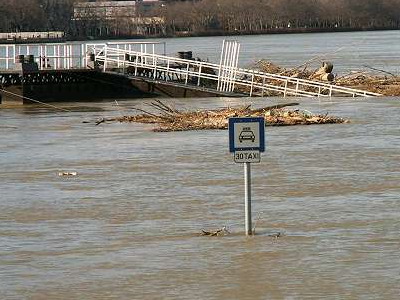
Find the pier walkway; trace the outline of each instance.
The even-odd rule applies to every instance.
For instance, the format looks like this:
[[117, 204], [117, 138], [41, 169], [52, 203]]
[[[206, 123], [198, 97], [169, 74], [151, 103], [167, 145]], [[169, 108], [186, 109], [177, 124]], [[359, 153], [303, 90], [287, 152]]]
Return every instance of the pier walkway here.
[[[215, 95], [260, 97], [274, 95], [309, 97], [327, 97], [336, 96], [367, 97], [380, 96], [379, 94], [323, 82], [307, 80], [262, 72], [238, 67], [238, 61], [240, 45], [235, 41], [224, 41], [221, 56], [221, 62], [217, 64], [193, 58], [189, 55], [178, 57], [167, 56], [165, 42], [119, 42], [97, 43], [68, 43], [12, 45], [8, 44], [0, 45], [0, 85], [4, 86], [26, 82], [32, 84], [33, 82], [40, 83], [44, 81], [48, 83], [54, 80], [69, 80], [74, 73], [94, 71], [125, 78], [143, 86], [147, 86], [148, 92], [154, 92], [154, 85], [167, 86], [179, 89], [198, 91], [207, 91]], [[36, 68], [21, 68], [20, 63], [27, 61], [36, 65]], [[56, 74], [70, 74], [61, 77]]]

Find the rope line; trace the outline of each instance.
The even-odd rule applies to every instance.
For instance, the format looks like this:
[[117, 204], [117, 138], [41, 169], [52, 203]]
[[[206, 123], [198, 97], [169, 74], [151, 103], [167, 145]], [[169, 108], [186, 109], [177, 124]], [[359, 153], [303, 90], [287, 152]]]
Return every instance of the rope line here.
[[1, 91], [8, 94], [19, 97], [19, 98], [26, 99], [33, 102], [49, 107], [60, 110], [66, 112], [73, 112], [70, 110], [66, 109], [53, 105], [46, 103], [43, 102], [35, 99], [23, 96], [20, 95], [6, 90], [2, 88], [0, 88], [0, 92]]

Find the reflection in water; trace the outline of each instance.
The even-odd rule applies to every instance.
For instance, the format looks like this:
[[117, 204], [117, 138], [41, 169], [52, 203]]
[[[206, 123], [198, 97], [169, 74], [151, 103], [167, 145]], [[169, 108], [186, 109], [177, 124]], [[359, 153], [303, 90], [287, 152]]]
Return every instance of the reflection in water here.
[[[324, 103], [318, 100], [300, 100], [303, 108], [316, 112], [329, 112], [352, 120], [351, 124], [267, 128], [267, 150], [260, 163], [253, 166], [253, 186], [254, 218], [257, 222], [257, 235], [249, 238], [244, 236], [243, 187], [243, 167], [235, 163], [228, 151], [228, 136], [226, 131], [208, 131], [153, 133], [150, 125], [113, 123], [96, 126], [81, 122], [103, 116], [131, 113], [131, 106], [142, 104], [141, 99], [121, 103], [119, 109], [108, 103], [86, 104], [81, 111], [78, 104], [63, 104], [67, 108], [72, 108], [73, 112], [56, 112], [34, 106], [0, 110], [0, 169], [0, 289], [3, 299], [275, 299], [333, 298], [394, 299], [399, 295], [400, 268], [398, 264], [400, 243], [399, 202], [399, 123], [400, 105], [397, 99], [383, 98], [378, 100], [333, 99]], [[221, 99], [171, 100], [175, 105], [203, 108], [249, 103], [265, 107], [265, 99]], [[222, 237], [200, 237], [201, 229], [216, 229], [226, 225], [233, 234]], [[76, 177], [60, 177], [57, 172], [78, 172]], [[283, 231], [284, 237], [272, 238], [270, 234]], [[267, 100], [278, 103], [281, 99]]]

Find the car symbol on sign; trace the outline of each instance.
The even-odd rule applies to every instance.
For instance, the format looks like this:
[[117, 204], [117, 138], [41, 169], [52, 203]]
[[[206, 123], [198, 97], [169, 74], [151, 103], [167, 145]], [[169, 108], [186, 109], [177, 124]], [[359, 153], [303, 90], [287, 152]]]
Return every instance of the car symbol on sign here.
[[253, 132], [250, 128], [251, 127], [244, 127], [239, 135], [239, 142], [241, 143], [245, 140], [251, 140], [253, 143], [255, 140], [255, 136]]

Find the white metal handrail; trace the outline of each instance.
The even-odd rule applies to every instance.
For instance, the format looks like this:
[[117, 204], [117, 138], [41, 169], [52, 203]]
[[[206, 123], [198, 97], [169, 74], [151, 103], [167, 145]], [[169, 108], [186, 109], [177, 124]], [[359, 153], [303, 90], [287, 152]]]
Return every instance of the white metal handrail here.
[[15, 70], [19, 55], [34, 55], [34, 61], [38, 64], [39, 69], [78, 69], [87, 68], [90, 53], [92, 49], [101, 49], [105, 47], [127, 50], [135, 50], [142, 53], [165, 54], [166, 50], [166, 42], [116, 42], [98, 43], [94, 42], [86, 43], [67, 42], [63, 43], [48, 43], [26, 44], [0, 44], [0, 70]]
[[[166, 49], [165, 42], [109, 42], [105, 43], [53, 43], [31, 44], [0, 44], [0, 69], [11, 70], [16, 66], [18, 55], [34, 55], [34, 60], [38, 63], [39, 69], [81, 69], [88, 68], [90, 60], [94, 58], [98, 64], [102, 64], [103, 70], [120, 69], [125, 73], [129, 67], [134, 69], [133, 75], [149, 77], [157, 80], [174, 81], [180, 84], [201, 86], [227, 92], [238, 92], [254, 96], [263, 96], [273, 92], [288, 95], [311, 97], [322, 97], [343, 94], [354, 96], [380, 96], [380, 94], [339, 86], [333, 84], [290, 77], [237, 67], [236, 50], [224, 60], [233, 62], [226, 65], [166, 56]], [[164, 73], [164, 78], [159, 74]]]
[[[281, 93], [285, 96], [287, 95], [311, 97], [328, 97], [334, 94], [343, 94], [350, 95], [354, 97], [359, 96], [367, 97], [376, 96], [380, 96], [380, 94], [370, 92], [362, 90], [339, 86], [332, 84], [267, 73], [249, 69], [235, 68], [233, 73], [230, 65], [228, 73], [223, 66], [207, 62], [170, 57], [163, 55], [153, 54], [114, 48], [105, 45], [96, 58], [97, 61], [103, 63], [103, 70], [120, 69], [125, 72], [127, 67], [134, 67], [134, 76], [138, 76], [138, 70], [146, 70], [151, 71], [145, 76], [160, 80], [156, 72], [165, 72], [164, 80], [169, 82], [169, 78], [174, 76], [181, 79], [180, 83], [201, 85], [202, 79], [210, 80], [214, 82], [214, 86], [210, 83], [209, 87], [217, 88], [218, 82], [231, 82], [233, 87], [230, 91], [234, 91], [244, 93], [250, 96], [263, 96], [269, 92], [276, 92]], [[125, 60], [127, 54], [132, 60]]]

